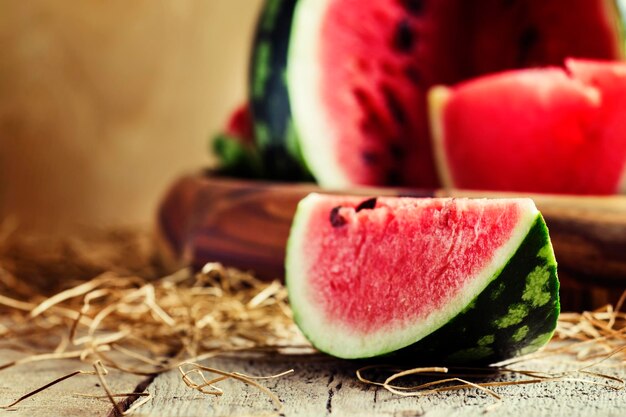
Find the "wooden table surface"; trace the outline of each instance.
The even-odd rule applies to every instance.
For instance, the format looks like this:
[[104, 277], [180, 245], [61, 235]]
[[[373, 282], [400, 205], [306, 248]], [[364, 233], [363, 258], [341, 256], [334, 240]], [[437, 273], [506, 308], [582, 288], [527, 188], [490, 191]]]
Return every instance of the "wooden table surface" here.
[[[221, 397], [206, 395], [190, 389], [183, 383], [178, 369], [162, 374], [153, 379], [128, 375], [113, 371], [107, 378], [113, 392], [127, 392], [145, 388], [151, 395], [150, 400], [136, 411], [134, 415], [161, 417], [176, 416], [263, 416], [273, 415], [294, 416], [426, 416], [430, 417], [477, 416], [573, 416], [626, 416], [626, 390], [617, 391], [609, 388], [577, 382], [555, 382], [533, 385], [522, 385], [494, 388], [502, 398], [501, 403], [478, 390], [463, 390], [420, 397], [400, 397], [378, 387], [364, 385], [356, 379], [355, 372], [362, 364], [340, 361], [321, 355], [302, 357], [273, 355], [252, 358], [214, 358], [202, 364], [228, 371], [235, 371], [254, 376], [270, 375], [293, 369], [295, 373], [275, 379], [260, 382], [278, 396], [285, 407], [279, 411], [268, 396], [257, 389], [233, 380], [224, 381], [218, 384], [225, 392]], [[68, 380], [24, 401], [11, 410], [0, 410], [0, 414], [13, 417], [66, 416], [112, 416], [117, 414], [107, 399], [82, 398], [78, 393], [103, 395], [97, 376], [81, 375]], [[46, 382], [78, 369], [90, 370], [90, 364], [72, 360], [64, 360], [17, 366], [0, 371], [0, 403], [6, 404]], [[559, 370], [559, 364], [545, 360], [528, 363], [527, 367], [549, 371]], [[595, 370], [626, 379], [626, 367]], [[19, 356], [13, 352], [0, 351], [0, 359], [3, 363]], [[119, 403], [128, 405], [122, 397]]]

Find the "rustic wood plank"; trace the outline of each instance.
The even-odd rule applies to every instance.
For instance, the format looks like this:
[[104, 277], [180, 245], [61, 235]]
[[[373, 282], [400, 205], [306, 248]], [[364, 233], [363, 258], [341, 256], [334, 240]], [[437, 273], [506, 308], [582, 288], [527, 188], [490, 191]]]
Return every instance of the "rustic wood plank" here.
[[[78, 375], [54, 386], [16, 405], [11, 411], [0, 409], [0, 415], [8, 415], [12, 417], [77, 416], [111, 416], [113, 408], [108, 399], [100, 399], [86, 398], [76, 395], [77, 393], [99, 395], [105, 395], [97, 376], [87, 375]], [[5, 369], [0, 371], [0, 405], [7, 405], [23, 395], [53, 380], [76, 370], [92, 370], [90, 363], [83, 363], [78, 360], [56, 360], [52, 361], [29, 363]], [[147, 378], [122, 373], [111, 369], [106, 379], [114, 393], [132, 392]], [[0, 350], [0, 365], [18, 359], [24, 355], [11, 350]], [[125, 400], [120, 398], [120, 404]]]
[[[207, 361], [205, 365], [228, 371], [235, 371], [257, 376], [274, 374], [293, 368], [294, 374], [262, 383], [278, 396], [284, 404], [282, 415], [289, 417], [310, 416], [391, 416], [466, 417], [481, 416], [488, 411], [488, 416], [556, 416], [571, 417], [622, 416], [626, 407], [626, 392], [575, 382], [566, 382], [495, 388], [505, 398], [493, 411], [494, 399], [472, 389], [423, 397], [401, 398], [382, 389], [362, 384], [355, 377], [355, 370], [362, 365], [318, 356], [314, 359], [288, 359], [284, 357], [270, 357], [251, 359], [217, 358]], [[204, 395], [185, 386], [178, 371], [171, 371], [156, 378], [147, 390], [152, 393], [152, 400], [138, 410], [141, 415], [166, 417], [185, 416], [254, 416], [277, 415], [277, 411], [267, 396], [256, 389], [231, 380], [218, 384], [225, 391], [222, 397]], [[626, 370], [622, 368], [606, 371], [626, 378]], [[544, 362], [538, 365], [543, 370], [558, 370], [556, 365], [547, 366]]]
[[[364, 385], [356, 380], [355, 371], [361, 364], [336, 360], [322, 355], [298, 358], [274, 355], [254, 358], [217, 358], [204, 362], [205, 365], [228, 371], [236, 371], [255, 376], [275, 374], [293, 368], [296, 373], [274, 380], [262, 381], [263, 385], [279, 396], [284, 405], [283, 416], [398, 416], [459, 417], [488, 415], [497, 416], [621, 416], [626, 408], [626, 391], [617, 391], [576, 382], [564, 382], [539, 385], [506, 387], [496, 389], [504, 398], [497, 408], [491, 410], [494, 400], [482, 393], [470, 390], [447, 393], [419, 398], [402, 398], [389, 393], [383, 389]], [[152, 396], [151, 400], [138, 410], [138, 415], [159, 417], [178, 416], [261, 416], [278, 414], [274, 405], [267, 396], [256, 389], [232, 380], [219, 383], [225, 394], [220, 397], [207, 396], [192, 390], [184, 385], [178, 372], [174, 370], [157, 377], [146, 389]], [[90, 415], [97, 416], [113, 415], [112, 408], [107, 400], [81, 398], [74, 393], [102, 394], [102, 390], [94, 376], [79, 376], [64, 382], [20, 404], [12, 412], [0, 410], [0, 414], [6, 413], [12, 416], [34, 417], [55, 415], [74, 416]], [[89, 365], [75, 360], [66, 360], [25, 365], [0, 371], [0, 403], [5, 404], [48, 381], [78, 369], [89, 369]], [[115, 392], [131, 391], [144, 378], [122, 374], [113, 370], [107, 379]], [[558, 365], [549, 365], [539, 361], [533, 368], [545, 371], [559, 370]], [[603, 371], [625, 379], [626, 369], [622, 367]], [[0, 351], [2, 361], [14, 359], [21, 355], [9, 351]]]

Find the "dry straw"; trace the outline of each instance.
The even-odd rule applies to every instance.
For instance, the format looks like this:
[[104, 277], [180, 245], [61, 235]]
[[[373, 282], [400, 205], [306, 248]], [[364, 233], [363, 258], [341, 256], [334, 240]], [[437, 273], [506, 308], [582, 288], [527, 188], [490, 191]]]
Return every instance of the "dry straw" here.
[[[204, 380], [200, 385], [194, 383], [188, 370], [182, 373], [182, 381], [190, 387], [206, 394], [219, 395], [220, 389], [213, 385], [227, 379], [234, 379], [259, 389], [277, 403], [277, 398], [257, 381], [258, 377], [208, 368], [192, 363], [224, 353], [239, 354], [250, 351], [277, 350], [286, 347], [308, 347], [298, 332], [292, 320], [284, 286], [278, 282], [263, 282], [248, 273], [209, 263], [198, 274], [186, 269], [159, 277], [158, 271], [162, 271], [143, 234], [116, 232], [110, 236], [99, 235], [88, 244], [83, 239], [56, 241], [42, 241], [38, 239], [5, 239], [0, 246], [0, 346], [32, 353], [17, 360], [0, 365], [0, 370], [35, 362], [75, 358], [92, 365], [93, 370], [79, 370], [47, 383], [2, 408], [9, 408], [56, 384], [79, 375], [96, 375], [105, 394], [120, 414], [132, 411], [122, 409], [116, 398], [123, 395], [111, 392], [106, 381], [107, 369], [114, 369], [131, 374], [151, 376], [173, 369], [193, 367], [193, 373]], [[137, 398], [144, 397], [133, 405], [133, 410], [150, 398], [143, 393], [129, 393]], [[202, 372], [218, 373], [220, 378], [207, 380]], [[66, 288], [50, 295], [51, 289], [63, 284]], [[29, 273], [39, 277], [28, 285]], [[118, 251], [111, 250], [111, 246], [119, 246]]]

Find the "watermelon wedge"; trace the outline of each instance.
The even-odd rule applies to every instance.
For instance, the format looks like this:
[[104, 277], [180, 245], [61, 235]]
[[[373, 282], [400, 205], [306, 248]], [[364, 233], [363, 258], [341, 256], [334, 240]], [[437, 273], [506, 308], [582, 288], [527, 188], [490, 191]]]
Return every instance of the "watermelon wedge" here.
[[568, 56], [608, 59], [622, 58], [622, 31], [618, 10], [613, 0], [568, 0], [566, 5], [558, 1], [448, 0], [267, 0], [257, 27], [250, 70], [250, 97], [257, 141], [268, 166], [282, 173], [294, 166], [306, 166], [321, 186], [338, 188], [360, 185], [404, 185], [433, 188], [439, 184], [432, 153], [427, 112], [426, 92], [432, 85], [450, 85], [476, 76], [508, 69], [559, 64]]
[[551, 338], [559, 312], [558, 284], [555, 258], [543, 218], [530, 199], [479, 200], [457, 199], [372, 198], [311, 194], [299, 203], [288, 242], [286, 265], [286, 281], [296, 323], [317, 349], [342, 358], [367, 358], [392, 353], [415, 358], [430, 359], [439, 358], [458, 363], [490, 363], [537, 350]]
[[511, 71], [479, 78], [451, 87], [437, 87], [430, 92], [431, 121], [438, 164], [444, 186], [473, 189], [578, 194], [614, 194], [623, 189], [626, 158], [626, 64], [616, 62], [568, 59], [562, 68], [556, 67]]

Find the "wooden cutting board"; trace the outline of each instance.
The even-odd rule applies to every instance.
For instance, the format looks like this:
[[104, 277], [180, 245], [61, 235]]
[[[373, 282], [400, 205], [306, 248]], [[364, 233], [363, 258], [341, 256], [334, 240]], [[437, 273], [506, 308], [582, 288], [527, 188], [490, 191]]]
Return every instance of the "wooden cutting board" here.
[[[322, 189], [312, 184], [292, 184], [219, 178], [202, 173], [181, 178], [168, 191], [159, 209], [157, 227], [165, 256], [176, 264], [190, 264], [197, 268], [214, 261], [252, 271], [266, 279], [282, 278], [286, 242], [294, 213], [299, 200], [311, 192], [334, 192]], [[562, 286], [561, 295], [564, 309], [576, 310], [601, 306], [609, 302], [615, 302], [626, 288], [626, 196], [595, 197], [531, 195], [544, 216], [549, 228], [559, 266], [559, 275]], [[485, 193], [454, 190], [424, 191], [386, 188], [353, 188], [348, 193], [365, 196], [466, 197], [484, 197], [523, 196], [511, 193]]]

